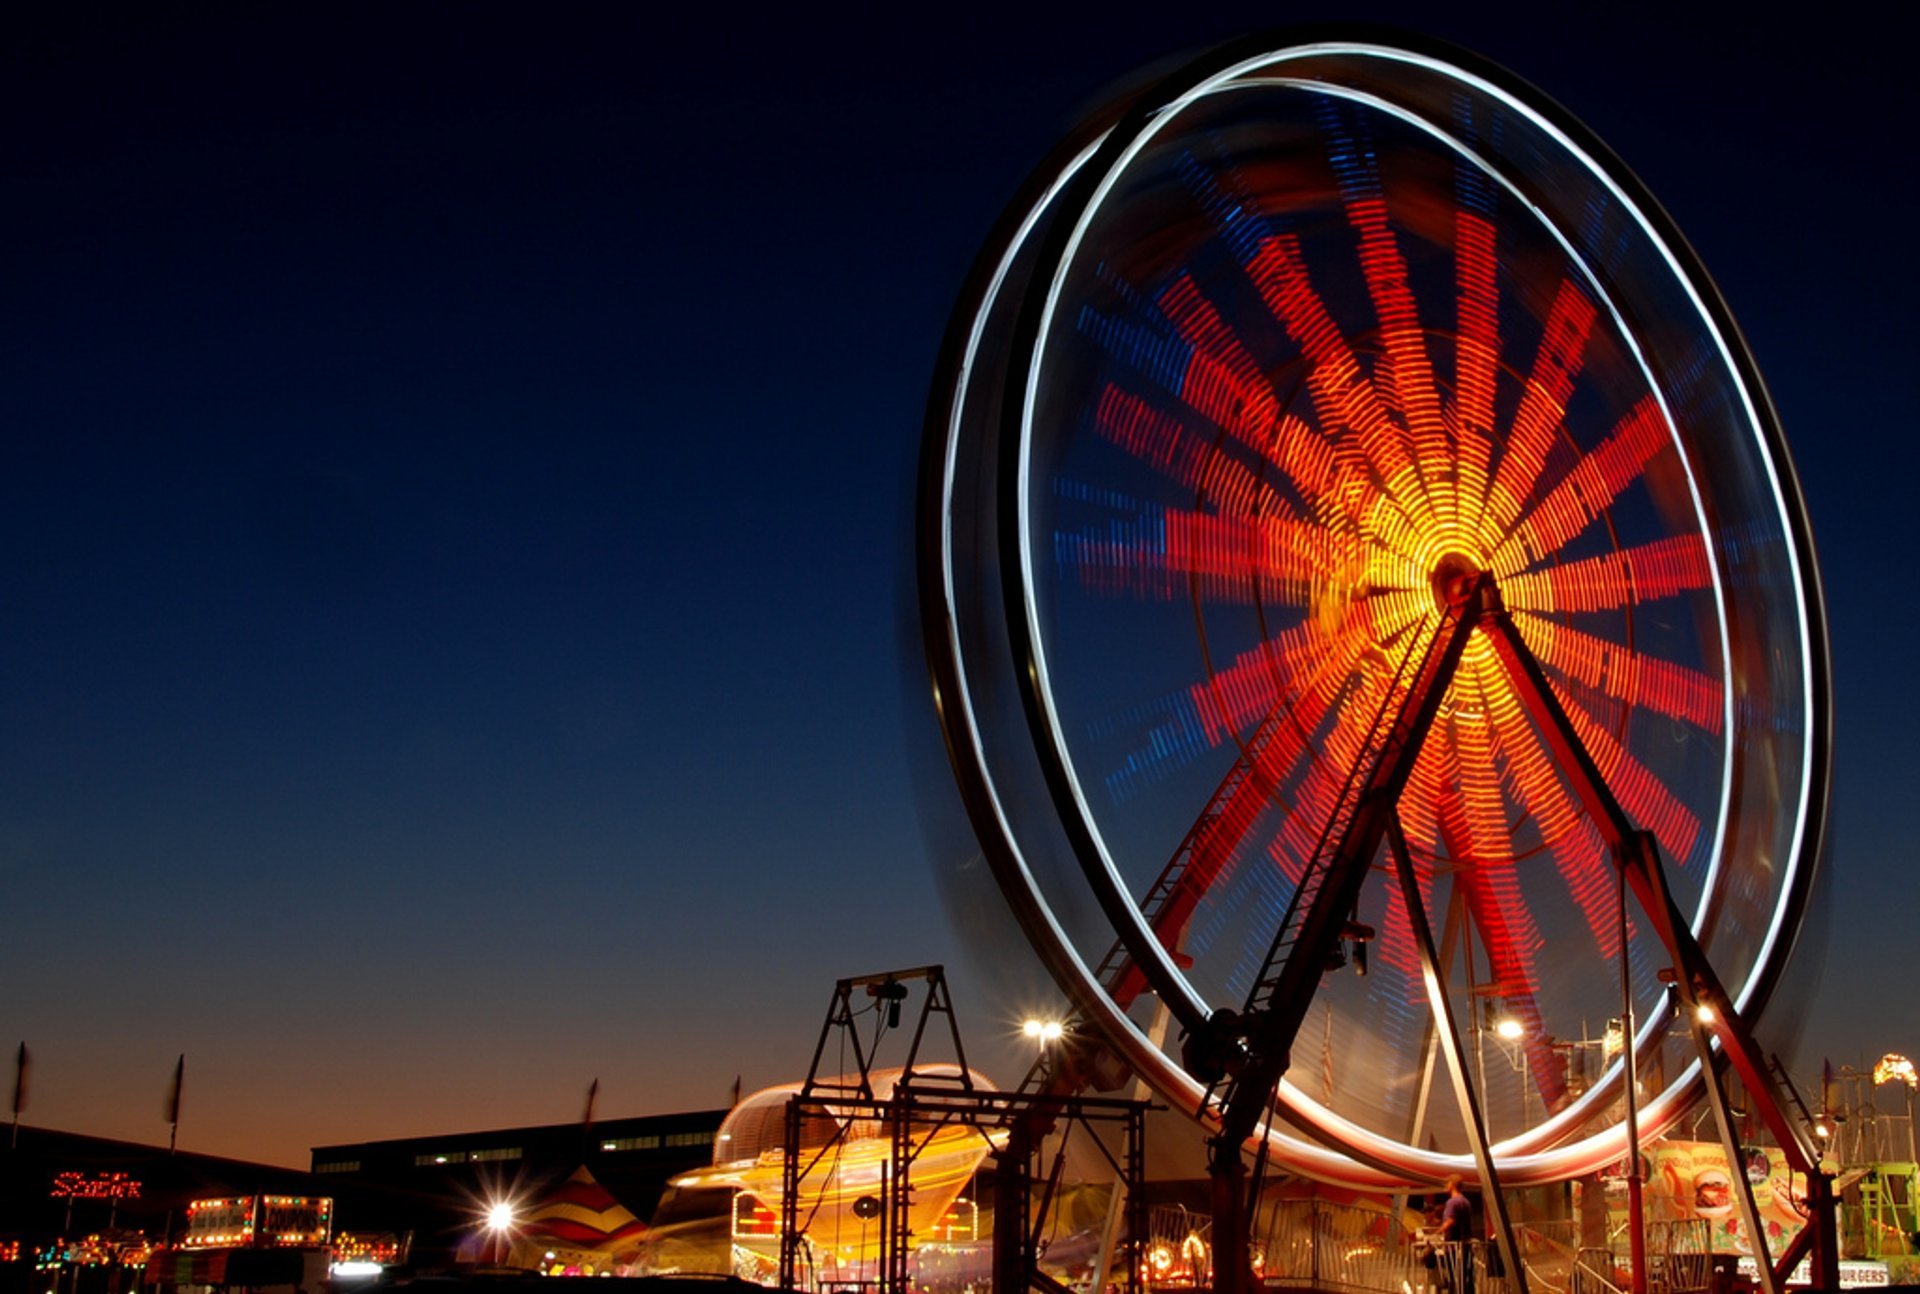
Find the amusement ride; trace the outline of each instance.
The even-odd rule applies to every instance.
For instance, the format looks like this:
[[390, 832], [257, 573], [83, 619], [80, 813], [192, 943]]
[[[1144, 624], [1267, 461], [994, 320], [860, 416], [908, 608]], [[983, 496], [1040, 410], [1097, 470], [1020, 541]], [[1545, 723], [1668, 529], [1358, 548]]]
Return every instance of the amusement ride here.
[[1820, 851], [1829, 779], [1829, 681], [1820, 592], [1806, 515], [1773, 406], [1728, 309], [1672, 222], [1626, 167], [1572, 116], [1501, 68], [1440, 44], [1367, 32], [1309, 31], [1232, 43], [1140, 88], [1082, 123], [1034, 175], [984, 249], [950, 330], [929, 415], [920, 536], [923, 627], [951, 762], [987, 863], [1104, 1065], [1061, 1065], [1045, 1081], [1065, 1090], [1100, 1068], [1132, 1073], [1198, 1124], [1210, 1147], [1215, 1289], [1238, 1291], [1256, 1281], [1248, 1241], [1262, 1175], [1279, 1170], [1363, 1191], [1427, 1191], [1453, 1173], [1482, 1183], [1492, 1237], [1523, 1284], [1502, 1190], [1625, 1171], [1639, 1245], [1638, 1147], [1706, 1103], [1730, 1164], [1756, 1118], [1770, 1134], [1811, 1223], [1771, 1254], [1745, 1173], [1732, 1191], [1769, 1294], [1809, 1255], [1815, 1286], [1835, 1286], [1834, 1194], [1812, 1119], [1752, 1031], [1792, 951]]

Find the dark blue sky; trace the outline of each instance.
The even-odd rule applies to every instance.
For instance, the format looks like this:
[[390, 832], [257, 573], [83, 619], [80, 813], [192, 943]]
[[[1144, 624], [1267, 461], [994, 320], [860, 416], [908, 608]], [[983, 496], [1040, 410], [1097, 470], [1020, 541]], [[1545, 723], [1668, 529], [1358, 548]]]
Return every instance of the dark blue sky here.
[[1334, 17], [1388, 21], [1467, 44], [1539, 84], [1592, 125], [1665, 202], [1723, 288], [1773, 388], [1806, 487], [1828, 583], [1840, 713], [1827, 970], [1801, 1060], [1920, 1049], [1920, 1005], [1906, 989], [1917, 922], [1905, 809], [1914, 783], [1911, 560], [1915, 481], [1911, 109], [1891, 45], [1845, 23], [1810, 31], [1661, 5], [1570, 14], [1502, 8], [1231, 5], [988, 9], [755, 14], [711, 6], [665, 20], [636, 8], [158, 9], [9, 27], [0, 41], [0, 660], [0, 1041], [28, 1040], [38, 1061], [29, 1122], [155, 1140], [173, 1055], [189, 1054], [183, 1145], [302, 1164], [311, 1144], [573, 1118], [596, 1075], [606, 1115], [722, 1104], [736, 1072], [749, 1088], [800, 1076], [835, 977], [938, 960], [955, 963], [961, 1021], [983, 1052], [1021, 1008], [942, 912], [905, 755], [923, 722], [917, 659], [901, 645], [913, 469], [935, 350], [969, 260], [1025, 173], [1103, 89], [1142, 64], [1268, 24]]

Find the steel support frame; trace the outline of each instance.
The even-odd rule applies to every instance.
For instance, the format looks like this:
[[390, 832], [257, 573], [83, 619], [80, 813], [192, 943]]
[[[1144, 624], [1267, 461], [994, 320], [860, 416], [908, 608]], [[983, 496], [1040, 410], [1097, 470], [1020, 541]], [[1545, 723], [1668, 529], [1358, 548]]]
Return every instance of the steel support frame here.
[[1732, 1121], [1712, 1043], [1738, 1075], [1788, 1162], [1789, 1169], [1806, 1178], [1810, 1221], [1776, 1263], [1768, 1257], [1764, 1230], [1750, 1233], [1766, 1294], [1778, 1294], [1802, 1255], [1811, 1252], [1813, 1287], [1837, 1290], [1839, 1253], [1836, 1197], [1811, 1132], [1790, 1118], [1787, 1102], [1758, 1043], [1739, 1014], [1667, 886], [1657, 841], [1650, 832], [1636, 828], [1610, 789], [1538, 663], [1503, 608], [1486, 619], [1490, 638], [1524, 704], [1614, 855], [1616, 864], [1657, 936], [1674, 960], [1674, 984], [1681, 1005], [1690, 1015], [1708, 1098], [1713, 1107], [1738, 1193], [1748, 1193]]
[[[839, 1142], [841, 1131], [802, 1163], [801, 1132], [806, 1113], [823, 1114], [837, 1122], [848, 1102], [886, 1105], [874, 1101], [872, 1077], [881, 1030], [877, 1027], [873, 1041], [862, 1043], [855, 1004], [855, 992], [862, 989], [878, 1011], [897, 1018], [914, 982], [925, 982], [925, 991], [906, 1050], [896, 1094], [918, 1083], [934, 1083], [965, 1095], [975, 1091], [941, 964], [839, 979], [800, 1093], [789, 1099], [784, 1129], [780, 1218], [779, 1277], [782, 1289], [797, 1289], [803, 1229], [799, 1217], [800, 1182]], [[888, 1177], [882, 1183], [881, 1241], [884, 1260], [900, 1247], [897, 1236], [906, 1225], [908, 1184], [896, 1171], [902, 1153], [897, 1124], [887, 1123], [895, 1138]], [[944, 1016], [959, 1075], [931, 1076], [917, 1072], [920, 1051], [934, 1016]], [[857, 1067], [853, 1073], [823, 1077], [819, 1071], [829, 1042], [838, 1030]], [[905, 1294], [904, 1266], [897, 1287]], [[890, 1272], [882, 1284], [894, 1283]]]
[[1291, 1063], [1291, 1047], [1331, 952], [1336, 948], [1420, 749], [1487, 599], [1496, 597], [1491, 578], [1483, 575], [1451, 603], [1441, 620], [1441, 640], [1430, 648], [1365, 780], [1356, 789], [1356, 805], [1284, 965], [1266, 1011], [1240, 1021], [1247, 1042], [1244, 1062], [1232, 1077], [1220, 1106], [1220, 1130], [1208, 1140], [1216, 1290], [1221, 1294], [1239, 1294], [1256, 1283], [1250, 1264], [1249, 1234], [1253, 1213], [1243, 1149], [1269, 1109], [1275, 1087]]
[[1447, 1066], [1480, 1178], [1485, 1185], [1484, 1197], [1502, 1259], [1518, 1294], [1528, 1294], [1527, 1274], [1515, 1243], [1477, 1093], [1468, 1073], [1444, 975], [1403, 832], [1396, 814], [1389, 822], [1387, 836], [1421, 962], [1423, 982], [1434, 1019], [1435, 1036]]
[[[1778, 1294], [1799, 1259], [1811, 1251], [1813, 1287], [1838, 1288], [1837, 1200], [1810, 1133], [1793, 1122], [1763, 1053], [1740, 1017], [1666, 885], [1656, 840], [1635, 825], [1615, 797], [1533, 654], [1507, 614], [1491, 574], [1480, 573], [1466, 587], [1444, 592], [1455, 618], [1440, 625], [1444, 639], [1422, 667], [1367, 779], [1265, 1012], [1238, 1021], [1247, 1052], [1220, 1105], [1219, 1129], [1209, 1140], [1216, 1294], [1248, 1294], [1258, 1283], [1249, 1263], [1250, 1201], [1243, 1149], [1270, 1108], [1273, 1090], [1291, 1063], [1291, 1048], [1323, 969], [1341, 937], [1341, 926], [1396, 815], [1399, 797], [1472, 633], [1485, 629], [1521, 701], [1608, 847], [1616, 868], [1675, 963], [1675, 990], [1691, 1017], [1703, 1075], [1733, 1177], [1748, 1197], [1742, 1204], [1767, 1294]], [[1719, 1077], [1731, 1063], [1794, 1171], [1806, 1179], [1810, 1222], [1776, 1262], [1768, 1258], [1764, 1233], [1753, 1226], [1750, 1187], [1745, 1183], [1731, 1113]], [[1438, 1032], [1453, 1039], [1449, 1065], [1464, 1114], [1477, 1104], [1458, 1056], [1450, 1009]], [[1479, 1166], [1493, 1196], [1499, 1191], [1476, 1111], [1466, 1118]], [[1501, 1209], [1498, 1223], [1508, 1271], [1523, 1274]], [[1645, 1281], [1644, 1256], [1636, 1238], [1635, 1287]], [[1422, 948], [1423, 960], [1433, 956], [1429, 929]], [[1417, 900], [1408, 908], [1425, 920]], [[1630, 1168], [1639, 1148], [1628, 1147]]]
[[910, 1223], [913, 1165], [934, 1134], [951, 1124], [968, 1125], [995, 1147], [994, 1288], [998, 1294], [1019, 1294], [1031, 1288], [1059, 1294], [1059, 1284], [1038, 1271], [1038, 1229], [1030, 1207], [1033, 1162], [1049, 1129], [1117, 1125], [1122, 1145], [1115, 1169], [1125, 1208], [1124, 1276], [1112, 1285], [1127, 1294], [1139, 1294], [1139, 1247], [1147, 1233], [1144, 1181], [1145, 1121], [1150, 1101], [956, 1089], [918, 1090], [908, 1083], [887, 1099], [833, 1094], [790, 1098], [788, 1106], [788, 1172], [783, 1175], [781, 1289], [800, 1289], [798, 1257], [803, 1229], [799, 1224], [798, 1183], [826, 1151], [800, 1164], [797, 1131], [809, 1116], [876, 1121], [887, 1129], [890, 1147], [881, 1185], [880, 1294], [911, 1294], [911, 1252], [915, 1239]]

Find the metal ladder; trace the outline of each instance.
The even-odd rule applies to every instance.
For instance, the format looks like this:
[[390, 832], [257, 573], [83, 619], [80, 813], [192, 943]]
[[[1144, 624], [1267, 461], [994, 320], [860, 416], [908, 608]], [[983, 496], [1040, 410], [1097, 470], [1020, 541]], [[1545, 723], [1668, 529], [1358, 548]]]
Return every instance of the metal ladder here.
[[1243, 1015], [1248, 1018], [1267, 1010], [1283, 970], [1299, 938], [1304, 923], [1329, 873], [1332, 856], [1343, 840], [1359, 806], [1361, 788], [1371, 781], [1375, 769], [1394, 754], [1393, 734], [1399, 731], [1401, 715], [1414, 698], [1408, 680], [1419, 677], [1447, 634], [1443, 632], [1458, 613], [1442, 614], [1434, 632], [1427, 634], [1423, 649], [1406, 652], [1368, 729], [1358, 756], [1352, 761], [1333, 808], [1289, 902], [1274, 941], [1247, 997]]
[[[1194, 856], [1221, 825], [1241, 804], [1240, 793], [1254, 777], [1264, 754], [1283, 721], [1283, 708], [1279, 704], [1269, 711], [1139, 904], [1144, 923], [1166, 943], [1166, 935], [1158, 926], [1174, 895], [1184, 886]], [[1096, 979], [1110, 995], [1133, 962], [1124, 940], [1118, 940], [1096, 968]], [[1248, 824], [1259, 811], [1260, 806], [1244, 816]], [[1169, 943], [1168, 952], [1177, 951]]]

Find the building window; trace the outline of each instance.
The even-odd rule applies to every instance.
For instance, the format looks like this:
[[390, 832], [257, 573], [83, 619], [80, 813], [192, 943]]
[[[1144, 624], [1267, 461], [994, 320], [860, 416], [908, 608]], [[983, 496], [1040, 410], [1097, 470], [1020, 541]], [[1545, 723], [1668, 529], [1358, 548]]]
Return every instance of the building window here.
[[465, 1151], [448, 1151], [446, 1152], [434, 1152], [415, 1156], [414, 1163], [416, 1167], [434, 1167], [467, 1162], [468, 1156]]
[[317, 1174], [340, 1173], [357, 1173], [363, 1168], [360, 1160], [340, 1160], [314, 1163], [313, 1171]]
[[657, 1135], [649, 1135], [616, 1139], [605, 1139], [600, 1142], [600, 1151], [607, 1152], [652, 1149], [659, 1148], [662, 1139]]
[[517, 1160], [523, 1157], [523, 1149], [519, 1147], [507, 1147], [476, 1150], [469, 1153], [467, 1157], [472, 1163]]
[[664, 1144], [668, 1146], [682, 1146], [711, 1145], [713, 1140], [713, 1132], [681, 1132], [667, 1135], [664, 1139]]

